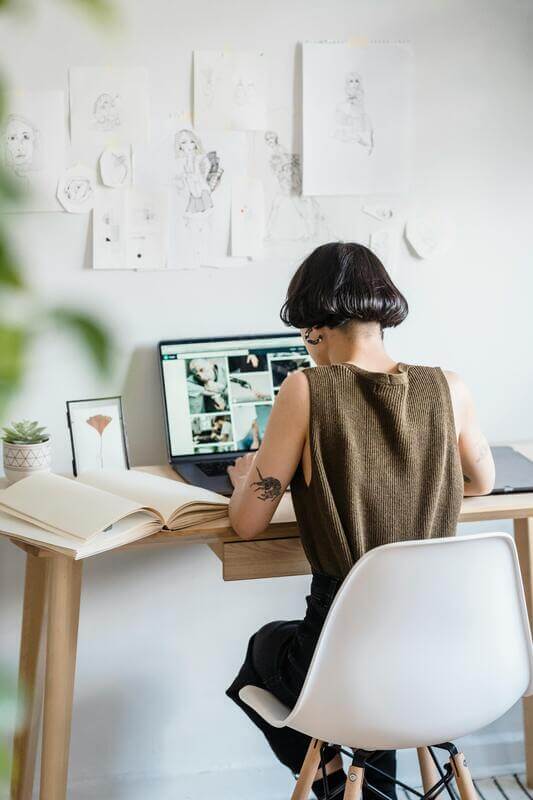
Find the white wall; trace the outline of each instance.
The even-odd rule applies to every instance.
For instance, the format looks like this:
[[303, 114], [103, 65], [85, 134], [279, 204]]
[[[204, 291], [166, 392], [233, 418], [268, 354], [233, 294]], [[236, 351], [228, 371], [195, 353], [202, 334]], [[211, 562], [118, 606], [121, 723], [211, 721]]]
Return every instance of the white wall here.
[[[17, 87], [39, 89], [65, 88], [68, 65], [123, 64], [147, 65], [151, 73], [155, 110], [189, 107], [193, 48], [263, 48], [272, 60], [273, 115], [290, 117], [295, 81], [294, 53], [297, 40], [362, 36], [412, 40], [416, 59], [416, 133], [411, 207], [451, 211], [458, 228], [456, 248], [444, 258], [421, 263], [401, 243], [398, 279], [412, 306], [408, 321], [390, 337], [391, 352], [400, 360], [444, 365], [461, 373], [473, 388], [484, 427], [492, 441], [533, 438], [529, 411], [533, 377], [530, 365], [532, 270], [526, 233], [531, 228], [531, 203], [533, 106], [530, 102], [532, 6], [521, 0], [307, 0], [195, 0], [124, 0], [124, 23], [114, 36], [90, 27], [63, 3], [40, 2], [34, 15], [3, 27], [2, 60]], [[71, 776], [73, 798], [202, 797], [286, 797], [290, 779], [273, 761], [261, 738], [222, 694], [240, 663], [248, 636], [265, 621], [301, 615], [308, 581], [302, 578], [223, 584], [220, 564], [205, 546], [106, 555], [86, 562], [72, 741]], [[64, 412], [64, 400], [122, 392], [134, 464], [155, 463], [165, 460], [154, 345], [160, 338], [279, 331], [278, 310], [294, 263], [274, 263], [230, 271], [134, 274], [93, 273], [90, 268], [89, 223], [84, 216], [50, 214], [13, 217], [9, 223], [32, 282], [52, 300], [67, 299], [93, 307], [113, 325], [122, 348], [114, 378], [106, 386], [95, 378], [76, 348], [49, 334], [35, 351], [24, 392], [12, 413], [39, 418], [52, 429], [56, 470], [69, 468], [70, 457]], [[0, 542], [0, 638], [2, 659], [15, 664], [19, 630], [23, 556], [6, 542]], [[479, 770], [519, 768], [522, 758], [520, 713], [518, 709], [470, 742], [471, 760]], [[260, 780], [251, 784], [254, 768], [261, 769]], [[404, 773], [413, 763], [404, 759]]]

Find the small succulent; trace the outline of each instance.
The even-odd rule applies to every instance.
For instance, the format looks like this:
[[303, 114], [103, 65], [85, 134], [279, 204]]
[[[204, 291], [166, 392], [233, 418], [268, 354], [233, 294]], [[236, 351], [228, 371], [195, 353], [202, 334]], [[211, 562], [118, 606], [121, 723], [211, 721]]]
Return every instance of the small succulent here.
[[0, 437], [5, 443], [16, 444], [36, 444], [44, 442], [50, 438], [48, 433], [44, 427], [40, 427], [38, 421], [23, 420], [19, 422], [12, 422], [10, 426], [3, 428], [4, 434]]

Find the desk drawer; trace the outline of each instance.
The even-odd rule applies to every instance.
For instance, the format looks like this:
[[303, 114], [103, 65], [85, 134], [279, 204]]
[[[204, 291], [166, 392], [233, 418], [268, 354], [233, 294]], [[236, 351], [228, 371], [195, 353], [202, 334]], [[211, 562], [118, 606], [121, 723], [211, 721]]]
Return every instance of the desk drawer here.
[[300, 575], [311, 574], [311, 569], [303, 550], [299, 537], [293, 537], [253, 541], [227, 542], [223, 545], [223, 577], [226, 581]]

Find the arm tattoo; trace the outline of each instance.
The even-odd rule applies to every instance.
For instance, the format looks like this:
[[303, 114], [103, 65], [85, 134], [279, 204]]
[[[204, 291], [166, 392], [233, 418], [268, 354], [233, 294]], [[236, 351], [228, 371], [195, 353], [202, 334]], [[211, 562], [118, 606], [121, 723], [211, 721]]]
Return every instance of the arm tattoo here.
[[255, 487], [254, 490], [258, 495], [258, 499], [265, 501], [268, 500], [276, 500], [282, 493], [280, 481], [273, 477], [269, 477], [263, 478], [258, 468], [256, 468], [260, 480], [256, 481], [251, 484], [251, 487]]
[[471, 483], [471, 478], [469, 477], [465, 474], [463, 474], [463, 478], [465, 483]]

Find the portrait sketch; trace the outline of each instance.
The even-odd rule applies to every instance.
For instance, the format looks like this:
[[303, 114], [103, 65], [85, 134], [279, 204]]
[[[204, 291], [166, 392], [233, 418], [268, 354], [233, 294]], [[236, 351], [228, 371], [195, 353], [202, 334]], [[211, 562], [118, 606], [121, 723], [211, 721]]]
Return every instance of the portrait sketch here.
[[47, 92], [24, 92], [13, 94], [8, 100], [8, 110], [2, 126], [0, 139], [2, 160], [5, 168], [23, 192], [23, 204], [19, 207], [6, 210], [47, 211], [61, 211], [56, 195], [58, 179], [64, 168], [66, 132], [64, 94], [58, 91]]

